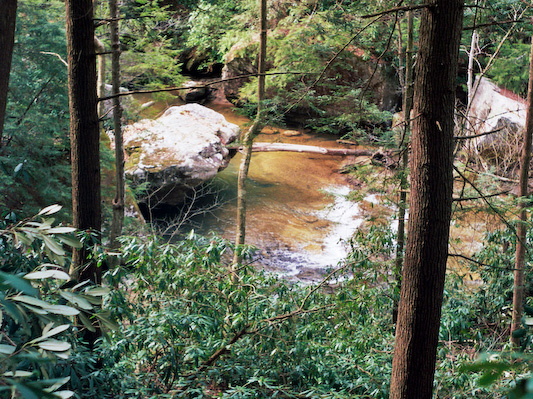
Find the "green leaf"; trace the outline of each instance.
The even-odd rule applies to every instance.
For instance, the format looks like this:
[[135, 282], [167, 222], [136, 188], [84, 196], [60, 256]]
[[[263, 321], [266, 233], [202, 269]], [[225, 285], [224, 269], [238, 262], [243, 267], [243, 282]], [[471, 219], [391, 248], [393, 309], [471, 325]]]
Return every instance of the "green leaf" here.
[[24, 304], [24, 307], [32, 311], [33, 313], [43, 315], [49, 314], [49, 312], [41, 308], [36, 307], [28, 304]]
[[34, 240], [33, 237], [27, 235], [27, 234], [20, 232], [15, 231], [14, 235], [17, 242], [21, 242], [27, 246], [30, 246]]
[[110, 289], [106, 287], [100, 287], [91, 288], [84, 292], [84, 294], [92, 296], [104, 296], [110, 293]]
[[20, 370], [15, 370], [15, 372], [11, 371], [5, 372], [3, 375], [7, 377], [28, 377], [33, 375], [33, 373], [28, 371]]
[[70, 381], [70, 377], [68, 375], [67, 377], [55, 380], [51, 380], [54, 381], [53, 385], [52, 385], [44, 390], [47, 392], [53, 392], [60, 388], [62, 386]]
[[78, 317], [79, 317], [80, 320], [87, 329], [92, 332], [95, 332], [96, 330], [95, 326], [91, 323], [90, 319], [83, 313], [80, 313]]
[[41, 270], [43, 271], [32, 272], [25, 275], [24, 278], [29, 280], [42, 279], [52, 278], [66, 281], [70, 280], [70, 276], [66, 273], [62, 271], [58, 270]]
[[100, 320], [100, 322], [110, 330], [118, 330], [119, 327], [117, 323], [110, 319], [110, 313], [108, 312], [101, 312], [94, 315]]
[[0, 272], [0, 281], [2, 281], [6, 284], [17, 290], [29, 295], [38, 295], [38, 290], [32, 286], [29, 282], [22, 278], [8, 273]]
[[59, 212], [62, 208], [62, 206], [55, 204], [56, 205], [51, 205], [42, 209], [38, 214], [38, 215], [42, 215], [46, 216]]
[[68, 350], [71, 348], [71, 344], [67, 342], [53, 339], [45, 341], [44, 341], [37, 344], [38, 347], [44, 350], [58, 352], [63, 352]]
[[8, 345], [4, 344], [0, 344], [0, 354], [3, 354], [10, 355], [15, 352], [16, 348], [16, 346]]
[[47, 230], [48, 233], [51, 234], [61, 234], [72, 233], [76, 231], [76, 229], [72, 227], [64, 226], [57, 226], [59, 227], [54, 227]]
[[18, 306], [11, 302], [12, 301], [1, 299], [0, 303], [5, 311], [18, 323], [23, 323], [24, 319], [24, 316]]
[[14, 385], [16, 389], [21, 394], [24, 399], [41, 399], [41, 392], [33, 388], [23, 384], [17, 383], [14, 384]]
[[75, 394], [73, 391], [67, 390], [63, 390], [61, 391], [57, 391], [52, 394], [62, 399], [67, 399], [71, 398]]
[[79, 310], [69, 306], [61, 305], [50, 305], [44, 309], [48, 311], [48, 312], [67, 316], [74, 316], [79, 314], [80, 312]]
[[42, 308], [45, 308], [51, 306], [50, 304], [37, 298], [25, 295], [18, 295], [16, 296], [11, 298], [11, 300], [16, 301], [35, 306]]
[[59, 234], [55, 236], [58, 240], [67, 245], [74, 248], [81, 248], [83, 245], [80, 240], [70, 235]]
[[71, 351], [65, 351], [63, 352], [54, 352], [54, 355], [59, 358], [66, 360], [69, 359], [71, 353], [69, 352]]
[[[43, 329], [43, 331], [42, 336], [35, 339], [29, 342], [29, 344], [33, 344], [42, 341], [60, 333], [68, 329], [71, 326], [68, 324], [64, 324], [46, 331], [48, 329]], [[52, 324], [51, 322], [49, 325]]]
[[60, 256], [64, 256], [65, 252], [60, 244], [55, 240], [48, 236], [44, 235], [43, 234], [42, 238], [45, 244], [51, 251]]
[[60, 291], [59, 294], [68, 301], [72, 303], [85, 310], [91, 310], [94, 308], [93, 307], [86, 299], [81, 296], [68, 291]]

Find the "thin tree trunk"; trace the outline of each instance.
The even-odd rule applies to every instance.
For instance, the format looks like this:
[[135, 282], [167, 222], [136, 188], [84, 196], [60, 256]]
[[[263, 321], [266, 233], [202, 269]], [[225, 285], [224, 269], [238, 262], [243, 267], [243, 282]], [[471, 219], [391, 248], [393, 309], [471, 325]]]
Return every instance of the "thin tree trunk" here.
[[454, 108], [459, 46], [463, 14], [463, 0], [430, 0], [422, 12], [414, 96], [414, 109], [411, 166], [411, 180], [408, 233], [403, 272], [390, 391], [390, 399], [430, 399], [432, 395], [441, 311], [445, 278], [452, 200]]
[[2, 141], [7, 102], [8, 90], [14, 44], [16, 22], [17, 0], [0, 0], [0, 85], [0, 148], [2, 145]]
[[[100, 54], [97, 57], [97, 95], [99, 99], [105, 97], [105, 77], [106, 61], [104, 51], [105, 53], [105, 47], [103, 42], [96, 37], [95, 38], [95, 51]], [[98, 113], [99, 117], [103, 116], [105, 112], [105, 102], [101, 100], [98, 104]]]
[[[113, 202], [113, 216], [110, 234], [110, 247], [115, 249], [120, 246], [117, 239], [121, 234], [123, 226], [124, 218], [125, 186], [124, 161], [124, 155], [122, 131], [121, 127], [122, 109], [120, 98], [121, 97], [117, 96], [112, 99], [113, 105], [114, 139], [115, 144], [116, 192]], [[120, 79], [121, 75], [120, 68], [120, 57], [121, 51], [120, 47], [119, 26], [119, 13], [117, 4], [117, 0], [109, 0], [111, 24], [112, 66], [112, 78], [113, 94], [120, 93]]]
[[468, 64], [467, 79], [468, 100], [467, 109], [467, 113], [470, 111], [471, 103], [474, 96], [474, 60], [477, 53], [478, 41], [478, 35], [476, 31], [477, 30], [473, 30], [471, 38], [471, 44], [469, 54]]
[[[407, 41], [405, 53], [405, 71], [403, 97], [404, 129], [399, 145], [400, 150], [402, 154], [400, 170], [400, 193], [398, 207], [398, 227], [395, 266], [394, 274], [397, 283], [398, 291], [401, 290], [401, 276], [404, 257], [405, 235], [405, 230], [407, 199], [407, 194], [409, 186], [407, 175], [408, 171], [408, 161], [411, 119], [411, 112], [413, 105], [413, 60], [412, 56], [413, 48], [413, 15], [412, 11], [406, 11], [408, 24], [407, 31]], [[395, 302], [393, 306], [393, 323], [397, 322], [398, 302], [395, 296]]]
[[518, 346], [521, 338], [513, 337], [512, 332], [520, 328], [523, 314], [524, 304], [524, 277], [526, 246], [527, 220], [527, 207], [529, 206], [525, 199], [528, 194], [529, 168], [531, 159], [533, 128], [533, 38], [532, 36], [529, 73], [529, 82], [527, 99], [528, 101], [528, 109], [526, 123], [526, 128], [524, 132], [524, 142], [522, 150], [520, 165], [519, 190], [519, 205], [520, 209], [519, 218], [519, 222], [517, 226], [517, 240], [515, 258], [514, 285], [513, 290], [513, 305], [511, 329], [511, 339], [513, 343]]
[[[99, 156], [99, 127], [97, 111], [96, 78], [96, 62], [94, 36], [93, 5], [91, 0], [66, 0], [66, 29], [67, 37], [69, 101], [72, 177], [72, 190], [73, 224], [80, 231], [95, 234], [99, 238], [101, 227], [100, 163]], [[87, 246], [73, 251], [72, 275], [82, 280], [90, 280], [96, 283], [101, 281], [101, 271], [94, 262], [88, 259]]]
[[252, 147], [255, 136], [260, 132], [263, 124], [263, 117], [262, 102], [264, 98], [265, 86], [266, 55], [267, 37], [267, 7], [266, 0], [259, 0], [260, 14], [260, 45], [258, 61], [258, 103], [256, 119], [246, 134], [243, 141], [244, 152], [239, 171], [238, 180], [237, 209], [235, 251], [233, 261], [233, 267], [234, 279], [237, 279], [236, 271], [243, 258], [242, 253], [242, 247], [245, 243], [246, 227], [246, 211], [247, 207], [246, 198], [246, 183], [252, 152]]

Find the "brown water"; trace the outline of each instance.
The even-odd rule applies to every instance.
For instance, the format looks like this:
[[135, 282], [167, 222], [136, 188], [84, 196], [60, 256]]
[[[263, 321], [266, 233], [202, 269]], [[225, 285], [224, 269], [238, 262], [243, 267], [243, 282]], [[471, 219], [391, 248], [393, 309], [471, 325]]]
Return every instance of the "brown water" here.
[[[248, 203], [246, 243], [257, 247], [256, 263], [268, 269], [312, 279], [316, 278], [329, 267], [334, 267], [347, 253], [346, 245], [341, 242], [347, 240], [360, 223], [358, 205], [345, 200], [344, 196], [350, 191], [344, 177], [338, 173], [349, 157], [285, 152], [253, 153], [247, 186], [247, 199]], [[215, 233], [231, 240], [235, 237], [237, 175], [242, 155], [236, 154], [227, 169], [220, 173], [212, 182], [210, 188], [217, 192], [217, 196], [208, 196], [198, 203], [199, 207], [211, 208], [214, 203], [222, 203], [207, 213], [193, 217], [185, 226], [181, 226], [182, 230], [193, 228], [200, 234]], [[257, 137], [256, 142], [279, 142], [329, 147], [346, 147], [336, 142], [336, 137], [314, 135], [303, 132], [299, 135], [289, 137], [283, 134], [284, 129], [268, 127]], [[208, 106], [223, 114], [227, 120], [245, 128], [250, 120], [236, 113], [230, 104], [219, 102]], [[159, 104], [146, 110], [151, 118], [160, 113], [165, 104]], [[138, 102], [149, 101], [148, 97], [138, 98]]]

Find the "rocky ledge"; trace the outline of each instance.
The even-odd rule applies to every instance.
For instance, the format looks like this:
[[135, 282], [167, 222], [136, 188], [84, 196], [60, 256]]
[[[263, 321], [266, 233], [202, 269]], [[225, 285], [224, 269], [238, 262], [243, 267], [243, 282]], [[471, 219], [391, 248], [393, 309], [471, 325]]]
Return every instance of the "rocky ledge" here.
[[126, 175], [135, 187], [142, 187], [143, 194], [139, 201], [151, 209], [160, 206], [175, 206], [182, 202], [189, 191], [213, 177], [227, 166], [230, 160], [230, 151], [225, 147], [237, 139], [240, 129], [237, 125], [227, 122], [224, 116], [199, 104], [188, 104], [169, 108], [162, 116], [154, 120], [142, 120], [124, 128], [124, 146], [126, 154]]

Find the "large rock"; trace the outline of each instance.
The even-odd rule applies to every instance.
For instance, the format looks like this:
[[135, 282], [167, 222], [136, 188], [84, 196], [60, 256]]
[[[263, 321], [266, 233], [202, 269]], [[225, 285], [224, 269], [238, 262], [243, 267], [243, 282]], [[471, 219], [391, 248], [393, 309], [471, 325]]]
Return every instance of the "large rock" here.
[[474, 135], [478, 136], [469, 143], [468, 149], [480, 157], [484, 161], [494, 165], [503, 170], [499, 172], [510, 172], [516, 165], [520, 148], [521, 133], [525, 127], [527, 102], [517, 95], [492, 83], [489, 79], [483, 77], [477, 79], [475, 85], [475, 91], [468, 116], [467, 135]]
[[136, 187], [142, 184], [146, 185], [145, 196], [140, 200], [151, 208], [163, 205], [179, 205], [190, 190], [213, 177], [229, 163], [230, 155], [226, 145], [237, 139], [240, 130], [237, 125], [227, 122], [223, 115], [198, 104], [187, 104], [187, 105], [171, 107], [157, 120], [142, 120], [124, 128], [124, 145], [127, 156], [126, 173]]

